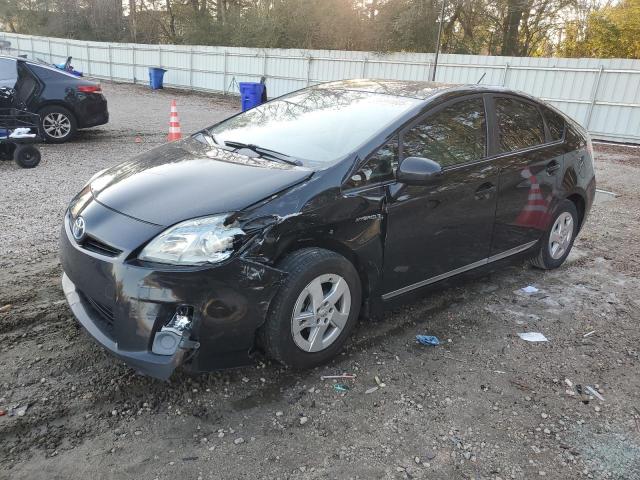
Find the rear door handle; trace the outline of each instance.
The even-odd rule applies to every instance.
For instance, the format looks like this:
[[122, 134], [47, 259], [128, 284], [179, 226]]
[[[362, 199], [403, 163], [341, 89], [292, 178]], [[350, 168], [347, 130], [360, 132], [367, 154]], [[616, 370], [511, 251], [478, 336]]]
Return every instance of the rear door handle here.
[[480, 200], [489, 199], [493, 194], [496, 190], [496, 186], [489, 182], [487, 182], [479, 186], [475, 193], [475, 199]]
[[553, 160], [554, 161], [549, 162], [546, 167], [546, 171], [548, 175], [552, 175], [558, 170], [562, 167], [561, 166], [557, 161]]

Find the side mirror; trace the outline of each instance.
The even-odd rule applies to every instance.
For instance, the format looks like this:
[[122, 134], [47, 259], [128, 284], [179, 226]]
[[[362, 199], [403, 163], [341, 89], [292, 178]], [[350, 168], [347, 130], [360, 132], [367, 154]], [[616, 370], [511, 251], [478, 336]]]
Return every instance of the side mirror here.
[[409, 185], [425, 185], [440, 175], [442, 171], [440, 164], [430, 159], [421, 157], [408, 157], [402, 161], [398, 169], [397, 176], [397, 180], [402, 183]]

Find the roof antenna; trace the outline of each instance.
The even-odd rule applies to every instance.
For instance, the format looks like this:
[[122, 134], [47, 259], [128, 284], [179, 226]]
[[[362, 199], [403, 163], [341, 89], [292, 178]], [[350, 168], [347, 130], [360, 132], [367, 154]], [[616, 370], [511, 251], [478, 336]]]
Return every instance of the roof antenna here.
[[477, 82], [477, 84], [480, 84], [486, 75], [486, 73], [485, 71]]

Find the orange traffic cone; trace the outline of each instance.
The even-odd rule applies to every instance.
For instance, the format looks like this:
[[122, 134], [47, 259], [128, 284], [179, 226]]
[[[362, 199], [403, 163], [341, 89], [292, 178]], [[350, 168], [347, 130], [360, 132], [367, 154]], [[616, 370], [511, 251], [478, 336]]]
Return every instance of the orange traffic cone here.
[[182, 139], [180, 124], [177, 111], [177, 105], [175, 100], [172, 100], [171, 105], [171, 110], [169, 124], [169, 133], [167, 139], [169, 141], [173, 141]]

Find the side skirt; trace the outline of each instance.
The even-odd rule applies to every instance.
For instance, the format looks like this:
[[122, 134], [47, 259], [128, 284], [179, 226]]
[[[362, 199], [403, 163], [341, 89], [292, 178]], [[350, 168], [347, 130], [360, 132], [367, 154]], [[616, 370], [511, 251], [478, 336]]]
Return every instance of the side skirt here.
[[427, 279], [401, 288], [384, 294], [381, 297], [383, 301], [389, 300], [397, 296], [411, 291], [437, 282], [468, 271], [511, 256], [522, 252], [534, 246], [539, 241], [535, 240], [500, 253], [444, 273]]

